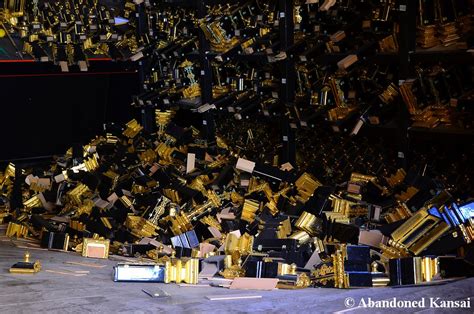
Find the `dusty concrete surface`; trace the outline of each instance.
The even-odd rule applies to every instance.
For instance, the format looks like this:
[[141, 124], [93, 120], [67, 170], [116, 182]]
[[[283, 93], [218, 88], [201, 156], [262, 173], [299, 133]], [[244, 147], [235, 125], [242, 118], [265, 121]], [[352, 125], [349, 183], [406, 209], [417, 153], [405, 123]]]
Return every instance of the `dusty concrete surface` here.
[[[429, 297], [439, 297], [445, 300], [461, 300], [471, 297], [472, 309], [456, 310], [460, 312], [474, 313], [474, 278], [462, 280], [443, 285], [427, 287], [354, 289], [350, 290], [311, 288], [299, 290], [251, 291], [238, 291], [212, 287], [180, 287], [174, 284], [132, 283], [115, 283], [112, 279], [112, 267], [117, 263], [109, 260], [86, 259], [76, 254], [29, 249], [32, 257], [42, 262], [42, 272], [32, 275], [9, 274], [8, 270], [11, 265], [21, 260], [25, 249], [14, 247], [11, 242], [4, 240], [0, 242], [0, 313], [172, 313], [242, 313], [246, 312], [285, 313], [329, 313], [341, 311], [351, 313], [405, 312], [409, 313], [418, 312], [424, 313], [439, 312], [450, 313], [454, 310], [429, 308]], [[362, 297], [367, 302], [369, 297], [373, 300], [388, 300], [395, 297], [401, 300], [418, 300], [425, 298], [426, 308], [398, 309], [372, 309], [357, 307]], [[205, 298], [210, 295], [261, 295], [262, 299], [246, 300], [211, 301]], [[153, 291], [156, 287], [172, 295], [166, 299], [152, 298], [144, 293], [142, 289]], [[102, 268], [65, 264], [67, 261], [107, 265]], [[48, 270], [57, 272], [90, 271], [86, 276], [75, 276], [50, 272]], [[351, 308], [345, 307], [345, 302], [350, 303], [352, 297], [355, 305]]]

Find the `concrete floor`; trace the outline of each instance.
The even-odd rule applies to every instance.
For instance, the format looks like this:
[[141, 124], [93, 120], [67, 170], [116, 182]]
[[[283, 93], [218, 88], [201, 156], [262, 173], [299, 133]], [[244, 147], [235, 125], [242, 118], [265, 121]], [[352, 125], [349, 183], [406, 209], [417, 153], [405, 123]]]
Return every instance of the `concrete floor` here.
[[[274, 313], [317, 313], [342, 312], [363, 313], [394, 312], [421, 313], [440, 312], [452, 313], [452, 310], [424, 309], [389, 310], [358, 308], [359, 299], [370, 297], [374, 300], [385, 300], [396, 297], [400, 300], [418, 300], [424, 297], [440, 297], [447, 300], [459, 300], [471, 297], [474, 308], [474, 278], [452, 282], [444, 285], [427, 287], [353, 289], [349, 290], [318, 288], [311, 288], [299, 290], [251, 291], [239, 291], [213, 287], [181, 287], [174, 284], [130, 283], [115, 283], [112, 279], [112, 268], [116, 261], [87, 259], [75, 253], [55, 252], [33, 249], [29, 250], [33, 260], [39, 259], [42, 264], [42, 272], [32, 275], [11, 274], [7, 271], [11, 265], [22, 259], [25, 249], [15, 247], [11, 241], [1, 237], [0, 242], [0, 313], [88, 313], [92, 312], [111, 313], [158, 313], [162, 312], [195, 313], [215, 312], [232, 313], [257, 312]], [[262, 299], [242, 300], [210, 301], [205, 297], [211, 295], [261, 295]], [[153, 291], [156, 287], [172, 295], [166, 299], [152, 298], [144, 293], [142, 289]], [[86, 276], [74, 276], [47, 271], [90, 271]], [[102, 268], [65, 264], [70, 261], [106, 265]], [[353, 298], [356, 304], [352, 309], [345, 306], [346, 298]], [[473, 308], [459, 312], [474, 313]]]

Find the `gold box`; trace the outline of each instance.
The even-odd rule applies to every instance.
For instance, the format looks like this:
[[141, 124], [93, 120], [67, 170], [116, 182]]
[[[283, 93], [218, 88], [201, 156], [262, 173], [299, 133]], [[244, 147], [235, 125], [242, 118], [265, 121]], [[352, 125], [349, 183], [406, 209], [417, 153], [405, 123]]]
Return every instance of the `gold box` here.
[[90, 238], [85, 238], [83, 243], [82, 252], [82, 256], [86, 257], [95, 258], [100, 258], [104, 259], [108, 258], [110, 241], [108, 240], [98, 240]]

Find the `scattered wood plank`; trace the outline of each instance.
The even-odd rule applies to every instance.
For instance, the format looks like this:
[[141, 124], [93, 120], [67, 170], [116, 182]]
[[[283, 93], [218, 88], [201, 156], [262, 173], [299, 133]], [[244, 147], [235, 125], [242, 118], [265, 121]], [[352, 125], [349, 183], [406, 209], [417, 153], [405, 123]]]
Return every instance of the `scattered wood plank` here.
[[82, 273], [77, 273], [62, 271], [49, 270], [45, 270], [45, 272], [58, 274], [65, 275], [73, 276], [78, 277], [86, 276], [88, 274]]
[[210, 285], [208, 284], [189, 284], [182, 283], [178, 284], [178, 286], [183, 287], [210, 287]]
[[249, 299], [258, 299], [263, 297], [260, 295], [218, 295], [216, 296], [206, 296], [206, 298], [212, 301], [225, 300], [230, 300]]
[[103, 268], [107, 266], [108, 265], [104, 265], [92, 263], [76, 262], [70, 261], [66, 261], [68, 262], [64, 262], [64, 264], [76, 265], [81, 266], [92, 267], [99, 268]]
[[72, 273], [81, 274], [88, 274], [91, 272], [87, 270], [78, 270], [70, 269], [60, 268], [56, 270], [61, 271], [63, 271]]
[[15, 247], [23, 249], [33, 250], [48, 251], [48, 249], [38, 247], [30, 246], [16, 245], [15, 243]]

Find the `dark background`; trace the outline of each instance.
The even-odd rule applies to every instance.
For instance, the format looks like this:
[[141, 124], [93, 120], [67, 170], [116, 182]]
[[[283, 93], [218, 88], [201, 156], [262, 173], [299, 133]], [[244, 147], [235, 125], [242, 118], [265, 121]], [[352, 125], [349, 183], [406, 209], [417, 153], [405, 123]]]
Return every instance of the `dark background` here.
[[101, 60], [91, 60], [89, 72], [80, 72], [72, 66], [69, 73], [61, 73], [58, 67], [50, 63], [12, 62], [0, 62], [0, 91], [2, 108], [0, 122], [0, 162], [19, 159], [62, 154], [74, 143], [86, 143], [97, 134], [101, 133], [105, 122], [125, 123], [135, 117], [136, 113], [131, 105], [132, 95], [137, 94], [139, 89], [138, 76], [134, 65], [130, 63]]

